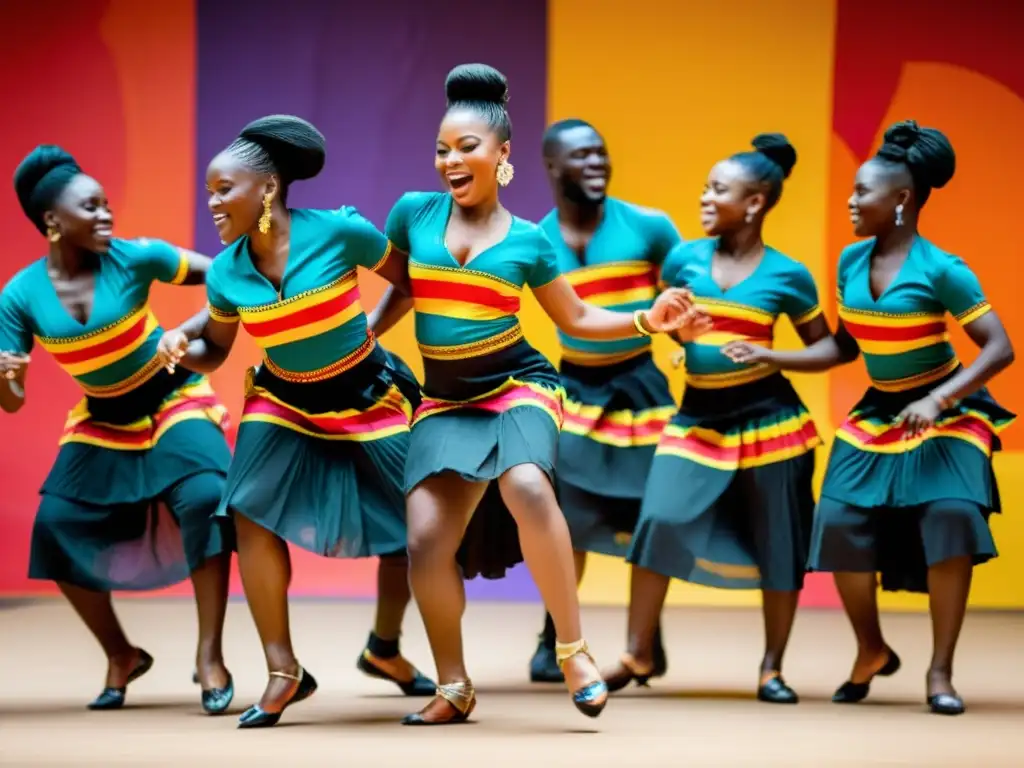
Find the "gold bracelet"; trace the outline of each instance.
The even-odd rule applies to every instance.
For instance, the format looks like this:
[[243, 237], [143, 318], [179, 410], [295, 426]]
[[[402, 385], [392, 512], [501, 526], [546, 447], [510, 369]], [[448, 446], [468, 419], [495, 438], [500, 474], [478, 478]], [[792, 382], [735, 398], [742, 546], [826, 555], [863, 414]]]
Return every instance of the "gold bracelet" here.
[[646, 336], [652, 336], [651, 332], [644, 327], [642, 321], [643, 316], [646, 314], [644, 310], [634, 310], [633, 317], [634, 326], [641, 335]]

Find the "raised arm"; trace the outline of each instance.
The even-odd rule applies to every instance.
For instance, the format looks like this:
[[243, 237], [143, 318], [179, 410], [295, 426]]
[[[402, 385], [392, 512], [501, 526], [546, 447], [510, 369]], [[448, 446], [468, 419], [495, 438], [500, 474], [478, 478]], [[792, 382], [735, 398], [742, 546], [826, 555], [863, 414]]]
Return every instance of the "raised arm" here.
[[693, 321], [695, 315], [689, 290], [671, 288], [662, 293], [650, 310], [631, 313], [608, 310], [582, 301], [565, 278], [559, 276], [543, 285], [533, 288], [533, 292], [543, 310], [563, 332], [582, 339], [599, 340], [614, 340], [677, 330]]

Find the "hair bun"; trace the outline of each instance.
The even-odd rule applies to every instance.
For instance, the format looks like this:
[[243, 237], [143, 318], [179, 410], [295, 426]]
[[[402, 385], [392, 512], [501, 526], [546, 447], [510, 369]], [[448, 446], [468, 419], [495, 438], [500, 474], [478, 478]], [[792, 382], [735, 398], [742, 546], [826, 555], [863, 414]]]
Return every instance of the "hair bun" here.
[[498, 70], [486, 64], [473, 63], [459, 65], [452, 69], [446, 77], [445, 90], [448, 105], [463, 102], [484, 102], [503, 106], [508, 103], [508, 85], [506, 77]]
[[264, 148], [285, 183], [312, 178], [322, 171], [326, 158], [326, 140], [322, 133], [308, 121], [292, 115], [271, 115], [254, 120], [243, 128], [238, 137]]
[[756, 151], [762, 154], [780, 166], [783, 172], [783, 178], [788, 178], [797, 161], [797, 153], [784, 134], [777, 133], [758, 134], [751, 142]]
[[883, 143], [877, 154], [887, 160], [904, 163], [910, 170], [915, 181], [930, 188], [941, 188], [951, 180], [955, 173], [956, 161], [954, 149], [946, 136], [938, 129], [919, 126], [915, 120], [907, 120], [896, 123], [888, 128], [884, 134]]
[[42, 215], [72, 178], [81, 173], [81, 169], [73, 156], [58, 145], [37, 145], [20, 163], [14, 173], [14, 184], [17, 197], [25, 214], [36, 226], [40, 232], [45, 232], [45, 225], [42, 220]]

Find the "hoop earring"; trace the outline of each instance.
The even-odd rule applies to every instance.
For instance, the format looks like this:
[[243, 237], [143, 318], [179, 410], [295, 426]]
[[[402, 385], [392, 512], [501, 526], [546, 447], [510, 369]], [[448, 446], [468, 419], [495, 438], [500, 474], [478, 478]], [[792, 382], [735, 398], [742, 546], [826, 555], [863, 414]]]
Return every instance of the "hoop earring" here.
[[272, 219], [271, 218], [271, 206], [273, 197], [269, 192], [263, 196], [263, 213], [258, 222], [258, 228], [261, 234], [266, 234], [270, 231]]
[[48, 226], [46, 235], [49, 242], [54, 243], [58, 242], [61, 238], [60, 232], [53, 228]]
[[895, 226], [900, 227], [904, 225], [903, 215], [904, 205], [901, 203], [896, 206], [895, 211]]
[[501, 160], [498, 164], [496, 170], [496, 177], [498, 184], [505, 188], [513, 179], [514, 175], [514, 168], [511, 163], [504, 160]]

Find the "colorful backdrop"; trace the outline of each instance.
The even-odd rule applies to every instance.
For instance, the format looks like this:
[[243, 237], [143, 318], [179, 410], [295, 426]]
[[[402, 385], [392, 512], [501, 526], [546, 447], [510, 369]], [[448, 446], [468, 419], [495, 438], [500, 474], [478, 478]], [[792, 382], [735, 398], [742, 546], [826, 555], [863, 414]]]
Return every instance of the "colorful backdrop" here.
[[[515, 178], [504, 201], [518, 215], [537, 220], [551, 205], [538, 150], [545, 123], [574, 115], [592, 121], [607, 136], [615, 166], [612, 194], [668, 211], [686, 236], [698, 237], [697, 200], [708, 167], [762, 131], [783, 131], [798, 148], [800, 160], [767, 229], [771, 243], [810, 266], [832, 319], [835, 256], [851, 236], [844, 206], [855, 168], [877, 145], [886, 124], [910, 117], [946, 130], [958, 152], [958, 176], [929, 203], [923, 223], [929, 236], [970, 260], [1011, 332], [1024, 344], [1024, 306], [1019, 299], [1019, 251], [1008, 227], [1017, 215], [1014, 171], [1024, 165], [1024, 59], [1018, 52], [1024, 5], [994, 0], [940, 4], [923, 0], [734, 0], [726, 4], [679, 0], [611, 0], [492, 0], [486, 12], [473, 0], [449, 0], [442, 9], [419, 0], [385, 0], [355, 5], [313, 0], [291, 0], [286, 14], [274, 0], [233, 1], [178, 0], [149, 4], [126, 0], [82, 0], [55, 4], [3, 4], [0, 21], [7, 34], [0, 55], [0, 99], [6, 114], [0, 165], [9, 174], [36, 142], [60, 142], [103, 182], [114, 205], [119, 235], [159, 237], [212, 254], [220, 247], [205, 207], [204, 164], [251, 118], [275, 112], [297, 113], [318, 125], [329, 139], [328, 167], [319, 178], [294, 187], [293, 205], [356, 205], [379, 226], [402, 191], [439, 187], [432, 166], [433, 140], [443, 106], [443, 77], [451, 66], [468, 61], [488, 61], [510, 78]], [[39, 488], [53, 456], [65, 412], [77, 399], [76, 389], [44, 354], [37, 352], [29, 376], [28, 404], [18, 415], [0, 417], [0, 594], [50, 594], [50, 586], [26, 580], [28, 541]], [[1024, 427], [1009, 431], [997, 465], [1006, 513], [993, 522], [1002, 557], [978, 572], [972, 601], [978, 607], [1024, 608]], [[331, 562], [297, 552], [295, 593], [366, 598], [374, 591], [374, 562]], [[797, 387], [828, 435], [867, 384], [859, 363], [829, 375], [797, 377]], [[0, 282], [43, 251], [43, 241], [22, 216], [9, 183], [0, 186], [0, 219], [6, 245], [0, 256]], [[623, 604], [627, 594], [627, 570], [620, 562], [594, 558], [582, 589], [589, 603]], [[244, 338], [229, 363], [212, 378], [238, 419], [243, 371], [259, 356]], [[203, 305], [202, 288], [160, 288], [153, 302], [165, 324], [174, 324]], [[529, 574], [521, 568], [505, 581], [469, 583], [474, 598], [537, 600]], [[669, 601], [676, 604], [755, 605], [756, 592], [727, 593], [674, 583]], [[528, 336], [545, 354], [556, 352], [554, 331], [535, 303], [524, 310]], [[1019, 412], [1024, 369], [1020, 364], [991, 387], [998, 398]], [[383, 339], [420, 372], [409, 319]], [[803, 595], [807, 605], [837, 606], [830, 580], [816, 576]], [[682, 376], [668, 364], [669, 346], [658, 341], [659, 358], [679, 394]], [[924, 599], [886, 596], [886, 607], [921, 609]], [[383, 287], [372, 275], [364, 284], [364, 304], [372, 307]], [[967, 360], [975, 354], [959, 330], [956, 343]]]

